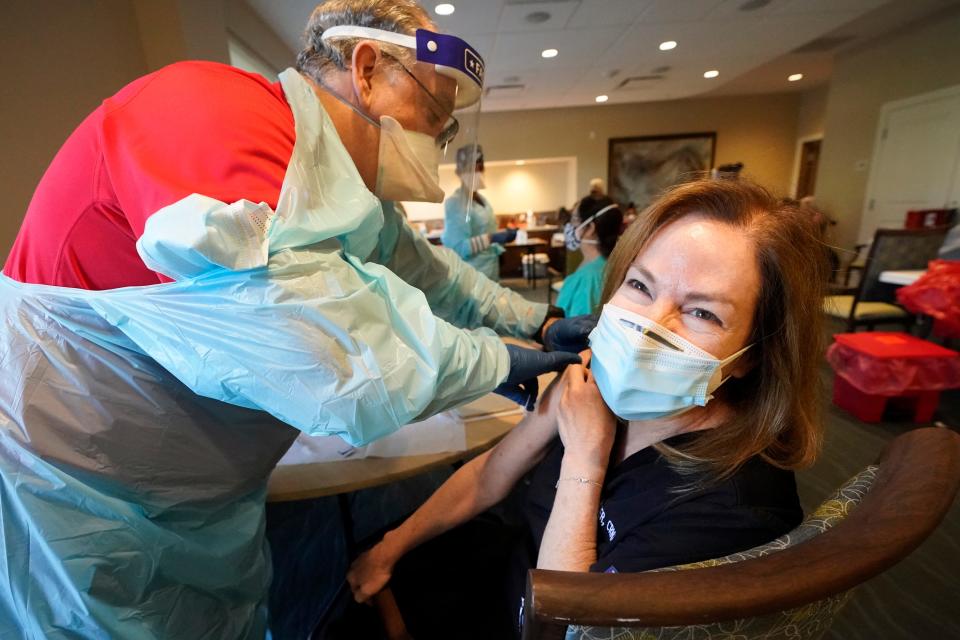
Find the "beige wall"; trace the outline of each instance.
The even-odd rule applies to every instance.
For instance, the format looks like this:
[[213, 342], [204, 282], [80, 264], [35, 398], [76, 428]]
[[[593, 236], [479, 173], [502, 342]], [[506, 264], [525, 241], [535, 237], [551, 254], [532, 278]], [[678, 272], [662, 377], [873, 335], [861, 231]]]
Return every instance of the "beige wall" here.
[[864, 200], [880, 109], [886, 103], [960, 83], [960, 9], [953, 9], [838, 57], [829, 91], [825, 121], [825, 134], [816, 188], [817, 202], [839, 220], [834, 233], [836, 242], [841, 247], [855, 244]]
[[790, 185], [794, 158], [798, 106], [800, 99], [799, 94], [776, 94], [772, 95], [722, 97], [623, 105], [608, 105], [592, 107], [486, 113], [481, 116], [480, 135], [486, 158], [492, 160], [566, 156], [577, 156], [577, 194], [587, 193], [589, 180], [594, 177], [607, 177], [608, 138], [712, 131], [717, 133], [716, 164], [744, 161], [746, 174], [780, 193], [786, 193]]
[[6, 198], [0, 219], [0, 262], [5, 259], [38, 181], [60, 146], [81, 121], [103, 100], [139, 76], [181, 59], [203, 59], [227, 62], [227, 29], [235, 31], [281, 68], [292, 64], [293, 56], [259, 18], [237, 0], [15, 0], [0, 2], [0, 132], [0, 185]]
[[818, 136], [823, 134], [825, 126], [826, 109], [829, 86], [826, 84], [810, 90], [802, 94], [800, 102], [797, 123], [797, 138], [800, 139]]
[[296, 55], [249, 6], [242, 0], [228, 0], [226, 4], [226, 23], [228, 32], [258, 54], [274, 68], [280, 71], [293, 66], [296, 60]]
[[82, 119], [105, 98], [147, 70], [139, 37], [135, 12], [128, 0], [99, 0], [95, 2], [76, 2], [72, 0], [46, 0], [42, 2], [17, 1], [0, 3], [0, 92], [0, 183], [4, 196], [3, 210], [0, 214], [0, 257], [6, 257], [36, 185], [56, 151]]

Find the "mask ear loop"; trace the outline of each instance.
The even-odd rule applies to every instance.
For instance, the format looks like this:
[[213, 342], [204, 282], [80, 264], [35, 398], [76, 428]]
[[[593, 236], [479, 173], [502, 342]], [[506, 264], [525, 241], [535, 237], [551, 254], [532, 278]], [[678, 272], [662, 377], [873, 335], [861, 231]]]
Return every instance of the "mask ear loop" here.
[[733, 376], [729, 375], [723, 376], [723, 368], [729, 365], [735, 361], [753, 346], [753, 343], [747, 345], [735, 353], [720, 361], [720, 363], [714, 375], [715, 376], [720, 375], [720, 382], [709, 392], [711, 394], [721, 387], [726, 382]]
[[366, 121], [373, 126], [379, 129], [381, 128], [381, 124], [373, 119], [373, 118], [336, 91], [332, 89], [329, 85], [321, 81], [317, 81], [318, 85], [333, 97], [349, 108]]

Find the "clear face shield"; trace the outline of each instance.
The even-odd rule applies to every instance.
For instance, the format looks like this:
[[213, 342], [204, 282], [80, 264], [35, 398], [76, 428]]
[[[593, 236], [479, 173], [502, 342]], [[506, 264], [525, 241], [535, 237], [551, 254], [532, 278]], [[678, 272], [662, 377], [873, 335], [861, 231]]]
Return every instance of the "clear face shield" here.
[[[415, 105], [423, 113], [422, 126], [396, 137], [400, 155], [417, 158], [417, 165], [403, 180], [424, 182], [424, 187], [414, 197], [392, 198], [389, 192], [405, 191], [402, 185], [390, 190], [389, 185], [378, 195], [385, 199], [442, 202], [443, 194], [439, 187], [438, 167], [441, 162], [452, 162], [457, 148], [477, 142], [480, 108], [485, 64], [479, 53], [463, 40], [454, 36], [420, 29], [412, 36], [367, 27], [342, 25], [328, 28], [321, 37], [325, 40], [339, 38], [358, 38], [386, 43], [416, 51], [416, 61], [412, 67], [394, 58], [401, 68], [418, 87], [419, 99]], [[357, 111], [381, 129], [381, 166], [384, 153], [393, 153], [389, 147], [385, 149], [384, 134], [391, 135], [383, 121], [378, 123]], [[470, 179], [468, 196], [472, 199], [477, 180]], [[438, 75], [434, 82], [428, 80], [430, 72]], [[384, 57], [394, 57], [383, 51]]]

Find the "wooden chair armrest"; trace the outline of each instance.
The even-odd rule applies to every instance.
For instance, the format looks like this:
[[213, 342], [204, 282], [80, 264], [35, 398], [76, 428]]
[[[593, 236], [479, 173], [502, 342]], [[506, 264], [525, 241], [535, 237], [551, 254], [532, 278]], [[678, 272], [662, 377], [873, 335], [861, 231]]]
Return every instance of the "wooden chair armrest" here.
[[413, 640], [406, 627], [399, 608], [390, 588], [388, 586], [373, 597], [374, 604], [380, 616], [388, 640]]
[[877, 480], [860, 505], [835, 527], [800, 544], [760, 558], [708, 568], [665, 572], [606, 574], [530, 570], [524, 609], [524, 639], [552, 637], [570, 623], [601, 626], [670, 626], [700, 624], [760, 616], [801, 606], [853, 588], [903, 559], [937, 527], [951, 505], [960, 484], [960, 436], [946, 428], [917, 429], [895, 439], [883, 453]]

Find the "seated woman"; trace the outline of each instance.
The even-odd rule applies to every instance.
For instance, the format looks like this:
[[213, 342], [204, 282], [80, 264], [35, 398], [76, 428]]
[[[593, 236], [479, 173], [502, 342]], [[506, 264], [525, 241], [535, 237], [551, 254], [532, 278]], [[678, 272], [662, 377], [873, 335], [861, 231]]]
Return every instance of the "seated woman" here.
[[[542, 398], [539, 406], [495, 447], [462, 467], [415, 513], [354, 563], [347, 577], [358, 602], [368, 599], [389, 583], [413, 637], [510, 637], [516, 630], [527, 568], [606, 572], [640, 571], [721, 556], [760, 545], [789, 531], [803, 519], [792, 470], [812, 464], [820, 445], [818, 362], [821, 356], [820, 303], [823, 267], [817, 235], [807, 215], [748, 182], [707, 180], [679, 186], [654, 203], [620, 240], [610, 259], [599, 324], [590, 336], [590, 364], [570, 367]], [[509, 497], [521, 506], [518, 523], [487, 510]]]
[[623, 220], [623, 213], [611, 198], [604, 196], [598, 199], [585, 198], [573, 214], [570, 222], [565, 225], [565, 242], [568, 251], [581, 251], [584, 259], [575, 272], [565, 279], [557, 301], [557, 306], [563, 309], [567, 317], [594, 313], [599, 305], [603, 286], [604, 268], [620, 234]]

